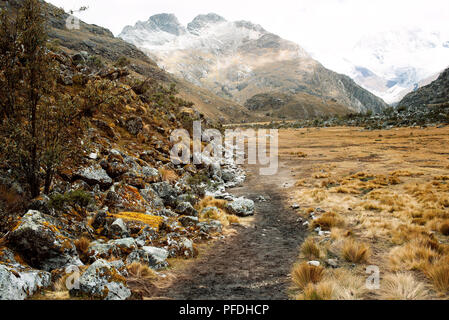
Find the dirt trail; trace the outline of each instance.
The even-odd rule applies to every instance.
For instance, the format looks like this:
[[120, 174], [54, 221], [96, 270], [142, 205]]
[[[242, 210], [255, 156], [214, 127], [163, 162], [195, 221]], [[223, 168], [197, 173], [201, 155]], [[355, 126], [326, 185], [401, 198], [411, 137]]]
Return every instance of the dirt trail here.
[[[306, 231], [287, 202], [287, 190], [286, 183], [291, 187], [294, 181], [291, 176], [289, 167], [281, 164], [278, 176], [260, 176], [257, 167], [248, 168], [249, 176], [243, 186], [229, 191], [238, 196], [244, 196], [256, 202], [256, 214], [250, 223], [246, 226], [234, 226], [235, 231], [234, 235], [213, 243], [211, 247], [196, 260], [190, 263], [184, 268], [173, 271], [171, 285], [155, 291], [151, 298], [160, 298], [198, 300], [208, 300], [222, 299], [226, 300], [267, 299], [283, 300], [288, 298], [288, 289], [291, 285], [289, 276], [290, 270], [298, 255], [298, 249], [304, 238]], [[272, 199], [265, 202], [255, 201], [261, 195]]]

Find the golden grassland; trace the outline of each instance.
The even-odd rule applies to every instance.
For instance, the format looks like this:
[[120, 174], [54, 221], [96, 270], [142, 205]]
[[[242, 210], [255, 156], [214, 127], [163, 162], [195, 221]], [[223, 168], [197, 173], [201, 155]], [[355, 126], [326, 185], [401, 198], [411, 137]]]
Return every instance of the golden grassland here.
[[[300, 250], [298, 264], [292, 269], [292, 296], [301, 299], [448, 299], [449, 292], [449, 128], [406, 128], [383, 131], [367, 131], [356, 128], [330, 128], [326, 129], [294, 129], [280, 131], [280, 157], [288, 163], [297, 182], [291, 193], [291, 202], [302, 205], [297, 214], [310, 223], [310, 235]], [[366, 268], [371, 265], [378, 266], [381, 273], [380, 290], [366, 290]], [[322, 270], [305, 270], [312, 267], [304, 263], [311, 260], [320, 260]], [[338, 260], [337, 268], [330, 268], [328, 259]], [[314, 230], [319, 227], [323, 231], [320, 235]]]

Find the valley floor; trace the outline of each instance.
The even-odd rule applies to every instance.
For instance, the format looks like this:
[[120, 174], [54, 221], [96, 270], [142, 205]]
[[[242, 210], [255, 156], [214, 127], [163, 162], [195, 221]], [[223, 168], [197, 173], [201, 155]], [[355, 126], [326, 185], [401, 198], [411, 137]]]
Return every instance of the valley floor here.
[[[200, 250], [201, 254], [196, 260], [182, 262], [166, 273], [165, 278], [147, 291], [146, 298], [202, 299], [446, 299], [449, 288], [449, 183], [449, 128], [408, 128], [379, 131], [367, 131], [357, 128], [329, 128], [325, 129], [294, 129], [280, 131], [280, 172], [277, 176], [260, 177], [256, 167], [249, 167], [249, 176], [243, 187], [230, 191], [256, 200], [256, 216], [242, 220], [242, 225], [231, 226], [224, 238]], [[380, 275], [380, 288], [366, 288], [367, 266], [377, 267]], [[311, 260], [321, 263], [315, 279], [304, 278], [304, 265]], [[267, 197], [267, 202], [257, 201], [260, 196]], [[300, 208], [293, 211], [292, 204], [297, 204]]]

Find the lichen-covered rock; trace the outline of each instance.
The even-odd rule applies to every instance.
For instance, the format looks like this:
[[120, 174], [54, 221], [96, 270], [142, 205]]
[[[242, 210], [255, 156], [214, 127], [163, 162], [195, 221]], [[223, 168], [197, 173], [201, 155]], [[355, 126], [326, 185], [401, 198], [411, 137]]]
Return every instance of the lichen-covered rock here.
[[215, 233], [219, 233], [223, 231], [222, 230], [223, 226], [221, 222], [216, 220], [209, 220], [211, 221], [203, 222], [199, 223], [198, 226], [200, 230], [201, 231], [207, 234]]
[[131, 296], [131, 292], [126, 284], [126, 279], [122, 276], [118, 270], [113, 267], [105, 260], [98, 260], [90, 266], [87, 269], [81, 276], [79, 280], [79, 288], [77, 288], [70, 290], [70, 294], [74, 296], [87, 295], [90, 297], [107, 300], [126, 300]]
[[117, 183], [111, 188], [107, 194], [106, 199], [106, 204], [111, 210], [119, 212], [121, 211], [140, 212], [145, 212], [149, 209], [151, 209], [151, 207], [140, 194], [138, 189], [129, 185], [125, 184]]
[[22, 267], [0, 264], [0, 300], [23, 300], [32, 295], [41, 289], [50, 286], [51, 282], [51, 273]]
[[93, 165], [93, 166], [85, 168], [79, 170], [75, 173], [75, 177], [79, 178], [87, 183], [92, 186], [97, 185], [97, 184], [104, 190], [108, 189], [113, 183], [112, 179], [102, 167], [98, 165]]
[[47, 271], [55, 269], [63, 268], [68, 265], [82, 265], [73, 242], [59, 231], [54, 222], [54, 218], [36, 211], [31, 210], [21, 218], [17, 226], [8, 234], [7, 239], [8, 247], [19, 253], [29, 265], [35, 268]]
[[120, 237], [129, 237], [130, 233], [128, 228], [122, 219], [117, 219], [111, 224], [110, 229], [111, 236]]
[[226, 208], [230, 214], [233, 214], [238, 216], [243, 217], [254, 215], [255, 205], [253, 200], [243, 198], [239, 198], [231, 202], [226, 205]]
[[126, 126], [127, 131], [133, 135], [136, 135], [142, 131], [143, 127], [143, 122], [141, 117], [132, 117], [126, 121], [125, 128]]
[[153, 247], [147, 246], [142, 247], [142, 248], [148, 255], [148, 262], [149, 266], [155, 269], [160, 269], [164, 268], [168, 266], [167, 257], [168, 259], [169, 254], [167, 250], [162, 248]]
[[175, 210], [178, 214], [182, 215], [191, 216], [198, 216], [198, 211], [188, 202], [182, 202], [180, 203], [179, 203]]
[[180, 218], [179, 217], [179, 222], [181, 223], [183, 227], [195, 227], [199, 224], [199, 220], [198, 217], [188, 216], [184, 216]]
[[146, 188], [139, 191], [141, 195], [148, 204], [151, 207], [155, 209], [160, 209], [164, 208], [164, 204], [163, 200], [159, 197], [151, 187]]
[[95, 241], [90, 244], [88, 250], [90, 258], [96, 259], [108, 259], [112, 257], [125, 257], [137, 248], [137, 244], [134, 238], [126, 238], [125, 239], [111, 240], [109, 242]]

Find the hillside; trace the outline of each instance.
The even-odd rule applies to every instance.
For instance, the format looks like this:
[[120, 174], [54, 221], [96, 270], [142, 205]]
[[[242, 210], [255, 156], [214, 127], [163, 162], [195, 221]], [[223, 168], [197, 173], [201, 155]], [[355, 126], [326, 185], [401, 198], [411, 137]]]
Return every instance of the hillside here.
[[[96, 25], [90, 25], [80, 21], [80, 30], [67, 30], [66, 23], [67, 14], [50, 4], [45, 4], [48, 8], [48, 16], [50, 29], [48, 30], [49, 38], [58, 46], [64, 49], [67, 53], [72, 54], [84, 51], [91, 55], [99, 58], [105, 62], [113, 64], [120, 58], [125, 57], [130, 61], [129, 68], [133, 74], [145, 77], [152, 75], [156, 75], [158, 79], [169, 85], [176, 82], [179, 97], [183, 98], [194, 103], [196, 109], [210, 119], [226, 121], [237, 121], [238, 119], [250, 116], [245, 108], [230, 100], [216, 95], [209, 91], [198, 87], [182, 79], [176, 77], [160, 69], [154, 61], [133, 45], [113, 36], [109, 30]], [[19, 0], [9, 1], [10, 6], [16, 7], [22, 2]], [[6, 6], [6, 2], [1, 2], [0, 7]]]
[[[246, 176], [231, 160], [213, 166], [210, 162], [199, 165], [174, 165], [171, 158], [170, 132], [180, 128], [192, 129], [192, 121], [202, 121], [202, 126], [211, 128], [213, 124], [192, 108], [192, 103], [176, 97], [176, 88], [170, 84], [171, 76], [158, 69], [149, 59], [133, 46], [114, 38], [103, 28], [84, 24], [79, 32], [69, 36], [60, 23], [65, 15], [62, 11], [35, 0], [25, 0], [6, 3], [2, 1], [0, 63], [0, 300], [49, 299], [98, 299], [113, 300], [142, 299], [142, 284], [149, 285], [161, 275], [156, 272], [167, 269], [175, 259], [187, 260], [198, 256], [198, 246], [218, 237], [230, 224], [239, 222], [238, 216], [255, 214], [250, 207], [251, 201], [225, 193], [226, 188], [238, 185]], [[125, 52], [132, 64], [127, 65], [121, 57]], [[50, 30], [51, 40], [47, 40], [46, 30]], [[229, 200], [214, 199], [210, 194]], [[76, 278], [75, 282], [66, 281], [72, 276]]]
[[410, 93], [404, 97], [398, 105], [403, 107], [416, 109], [421, 108], [425, 108], [429, 106], [436, 105], [444, 104], [449, 102], [449, 69], [447, 69], [443, 72], [442, 72], [438, 78], [430, 84]]
[[[222, 17], [212, 13], [205, 15], [199, 15], [186, 27], [182, 26], [174, 15], [166, 14], [154, 15], [146, 22], [137, 22], [135, 26], [126, 26], [119, 37], [139, 47], [159, 64], [174, 74], [194, 84], [208, 89], [220, 96], [248, 106], [252, 113], [269, 118], [308, 118], [316, 115], [341, 114], [352, 112], [380, 111], [387, 106], [383, 101], [359, 86], [347, 76], [340, 75], [325, 68], [298, 45], [269, 32], [262, 27], [247, 21], [228, 22]], [[261, 112], [255, 112], [256, 108], [251, 106], [251, 101], [266, 99], [269, 106], [270, 100], [280, 99], [275, 109], [266, 108]]]

